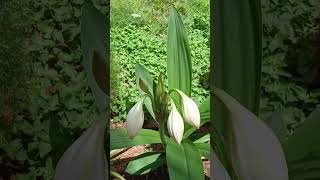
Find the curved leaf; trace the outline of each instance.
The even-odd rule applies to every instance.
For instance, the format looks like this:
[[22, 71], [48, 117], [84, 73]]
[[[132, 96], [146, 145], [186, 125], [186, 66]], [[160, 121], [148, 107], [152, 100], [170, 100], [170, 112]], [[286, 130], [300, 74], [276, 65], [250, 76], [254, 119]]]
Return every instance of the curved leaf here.
[[133, 175], [141, 175], [147, 173], [156, 169], [163, 165], [165, 161], [165, 157], [164, 154], [156, 152], [147, 152], [136, 157], [132, 160], [129, 163], [126, 169], [126, 172]]
[[59, 161], [56, 167], [54, 176], [54, 180], [67, 180], [71, 179], [84, 180], [92, 179], [99, 180], [105, 180], [107, 177], [107, 170], [108, 166], [105, 155], [104, 150], [104, 134], [106, 125], [105, 121], [108, 116], [106, 113], [101, 113], [97, 118], [94, 124], [75, 141], [68, 149], [63, 155]]
[[204, 180], [204, 173], [200, 153], [195, 145], [189, 140], [183, 140], [181, 144], [179, 145], [176, 143], [170, 138], [170, 140], [169, 140], [166, 148], [166, 152], [167, 164], [169, 172], [170, 180]]
[[[108, 101], [109, 79], [109, 62], [106, 58], [108, 52], [106, 51], [107, 37], [107, 23], [105, 16], [99, 11], [91, 5], [87, 5], [82, 8], [81, 27], [81, 43], [85, 68], [88, 81], [90, 87], [94, 96], [96, 105], [101, 111], [105, 110], [108, 105]], [[107, 89], [101, 89], [105, 87]]]
[[213, 94], [225, 105], [229, 112], [229, 118], [232, 139], [229, 142], [231, 161], [237, 175], [240, 180], [257, 180], [255, 179], [264, 180], [288, 180], [288, 171], [282, 147], [278, 139], [269, 127], [261, 120], [243, 106], [232, 97], [223, 91], [217, 88], [213, 88]]
[[129, 139], [127, 134], [127, 130], [124, 128], [121, 128], [117, 129], [110, 129], [110, 150], [124, 148], [141, 145], [148, 144], [152, 144], [161, 143], [161, 138], [160, 140], [159, 132], [157, 131], [145, 129], [141, 129], [138, 135], [133, 139]]

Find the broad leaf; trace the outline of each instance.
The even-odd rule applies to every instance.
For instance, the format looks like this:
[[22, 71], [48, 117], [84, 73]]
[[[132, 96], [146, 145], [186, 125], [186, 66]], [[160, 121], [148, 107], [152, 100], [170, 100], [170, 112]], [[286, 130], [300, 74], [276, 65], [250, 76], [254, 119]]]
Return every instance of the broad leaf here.
[[314, 179], [320, 179], [320, 130], [319, 132], [320, 126], [320, 110], [319, 108], [312, 112], [303, 124], [297, 129], [293, 135], [289, 137], [287, 141], [284, 143], [284, 147], [286, 158], [288, 163], [290, 179], [298, 180], [311, 179], [311, 177]]
[[221, 162], [220, 161], [217, 156], [214, 150], [211, 149], [211, 170], [210, 168], [211, 172], [210, 173], [211, 179], [218, 180], [231, 180], [231, 179], [228, 173]]
[[[136, 64], [135, 71], [136, 79], [136, 83], [138, 88], [140, 92], [140, 95], [144, 95], [146, 91], [149, 92], [154, 98], [154, 90], [156, 87], [155, 83], [152, 77], [148, 71], [141, 65], [140, 64]], [[145, 98], [144, 103], [151, 115], [155, 120], [155, 115], [153, 109], [152, 102], [150, 98]]]
[[110, 129], [110, 150], [135, 146], [147, 144], [152, 144], [161, 143], [161, 138], [160, 140], [159, 132], [157, 131], [145, 129], [141, 129], [138, 135], [132, 139], [129, 139], [127, 134], [127, 130], [125, 128], [121, 128], [119, 129]]
[[228, 149], [230, 153], [232, 165], [237, 175], [240, 180], [257, 180], [255, 179], [264, 180], [288, 180], [288, 171], [282, 147], [278, 139], [269, 127], [261, 120], [232, 97], [223, 91], [217, 88], [213, 88], [213, 93], [218, 99], [224, 103], [229, 112], [230, 129], [232, 134], [231, 139], [228, 141], [230, 149]]
[[169, 140], [166, 148], [166, 152], [167, 164], [169, 172], [170, 180], [204, 180], [204, 174], [203, 167], [199, 150], [197, 148], [190, 140], [183, 140], [181, 144], [179, 145], [176, 143], [170, 138], [170, 140]]
[[105, 112], [96, 117], [97, 118], [94, 124], [73, 143], [67, 150], [63, 155], [59, 161], [56, 167], [54, 176], [54, 180], [67, 180], [71, 179], [84, 180], [92, 179], [99, 180], [105, 180], [107, 176], [107, 165], [106, 157], [104, 151], [104, 133], [106, 125], [106, 120], [108, 116]]
[[191, 82], [192, 78], [191, 61], [190, 50], [189, 46], [187, 33], [184, 26], [180, 16], [177, 11], [173, 6], [171, 12], [169, 19], [167, 46], [167, 69], [168, 85], [169, 89], [175, 88], [179, 89], [189, 96], [191, 95]]
[[[96, 105], [101, 111], [105, 110], [107, 106], [108, 97], [109, 83], [108, 84], [109, 76], [109, 61], [105, 58], [107, 55], [106, 47], [107, 41], [107, 23], [105, 16], [95, 8], [91, 5], [87, 5], [82, 9], [81, 26], [81, 43], [83, 55], [85, 69], [89, 85], [91, 89], [94, 96]], [[107, 89], [101, 89], [105, 87]]]
[[[257, 115], [259, 110], [261, 62], [262, 52], [262, 32], [261, 3], [259, 0], [255, 1], [245, 0], [224, 0], [222, 1], [212, 1], [211, 6], [213, 11], [211, 21], [211, 25], [215, 28], [211, 28], [211, 47], [212, 51], [210, 60], [211, 64], [211, 78], [212, 82], [210, 84], [222, 89], [236, 99], [245, 107]], [[232, 140], [233, 136], [233, 132], [231, 129], [231, 123], [228, 119], [228, 110], [218, 101], [212, 101], [212, 114], [214, 118], [211, 124], [221, 136], [223, 143], [222, 149], [227, 150], [217, 153], [219, 158], [229, 173], [232, 179], [237, 179], [233, 173], [233, 169], [230, 150], [234, 149]]]
[[136, 157], [132, 160], [129, 163], [126, 169], [126, 172], [133, 175], [141, 175], [147, 173], [156, 169], [163, 165], [165, 161], [165, 155], [161, 153], [155, 152], [147, 152]]

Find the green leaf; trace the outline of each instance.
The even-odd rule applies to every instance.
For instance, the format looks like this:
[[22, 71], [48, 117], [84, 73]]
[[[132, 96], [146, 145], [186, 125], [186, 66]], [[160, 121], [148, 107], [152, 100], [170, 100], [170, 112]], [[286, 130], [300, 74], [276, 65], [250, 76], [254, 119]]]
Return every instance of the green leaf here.
[[[169, 89], [177, 88], [184, 92], [187, 96], [191, 96], [191, 83], [192, 77], [191, 60], [190, 51], [187, 33], [184, 26], [180, 16], [177, 11], [173, 6], [171, 12], [169, 19], [167, 46], [167, 69], [168, 85]], [[178, 96], [175, 97], [178, 98]]]
[[85, 68], [89, 85], [91, 89], [95, 99], [95, 103], [99, 110], [105, 110], [108, 106], [107, 102], [109, 97], [106, 88], [110, 84], [108, 83], [110, 71], [109, 70], [109, 61], [103, 57], [108, 57], [106, 50], [107, 38], [106, 40], [107, 34], [106, 19], [104, 15], [91, 5], [83, 6], [82, 12], [81, 23], [81, 43]]
[[203, 167], [199, 150], [197, 148], [190, 140], [183, 140], [181, 144], [180, 145], [176, 144], [170, 137], [170, 139], [167, 144], [166, 151], [167, 164], [169, 172], [170, 180], [204, 180], [204, 174]]
[[90, 179], [101, 180], [105, 180], [107, 174], [106, 173], [107, 165], [106, 158], [104, 150], [104, 134], [106, 125], [105, 118], [109, 116], [105, 113], [101, 113], [94, 122], [89, 129], [82, 134], [67, 150], [63, 155], [59, 161], [56, 167], [54, 176], [54, 180], [65, 180], [69, 179], [86, 180]]
[[319, 131], [320, 127], [320, 107], [312, 112], [301, 126], [297, 129], [293, 135], [289, 137], [287, 141], [284, 143], [284, 147], [287, 163], [288, 163], [290, 179], [299, 180], [303, 180], [308, 177], [312, 177], [314, 179], [320, 179], [320, 141], [319, 137], [320, 135]]
[[160, 167], [165, 162], [165, 158], [164, 154], [156, 152], [148, 152], [138, 156], [129, 162], [129, 163], [126, 169], [126, 172], [133, 175], [141, 175], [147, 173], [156, 169]]
[[39, 154], [41, 158], [42, 158], [51, 151], [51, 145], [49, 143], [41, 142], [39, 144]]
[[160, 140], [159, 132], [157, 131], [145, 129], [141, 129], [138, 135], [133, 139], [129, 139], [127, 134], [127, 130], [124, 128], [121, 128], [117, 129], [110, 129], [110, 150], [124, 148], [141, 145], [148, 144], [152, 144], [161, 143], [161, 138]]
[[218, 99], [224, 103], [229, 112], [229, 115], [230, 129], [232, 133], [232, 139], [228, 141], [230, 149], [228, 149], [230, 153], [230, 158], [233, 159], [232, 164], [237, 176], [241, 180], [255, 179], [264, 180], [288, 180], [288, 171], [284, 154], [280, 143], [276, 136], [266, 124], [232, 97], [223, 91], [217, 88], [213, 88], [213, 93]]
[[120, 180], [125, 180], [125, 178], [118, 173], [114, 171], [110, 170], [110, 175], [115, 177], [119, 179]]
[[[137, 86], [139, 87], [140, 95], [143, 95], [145, 91], [151, 92], [150, 93], [153, 98], [154, 96], [154, 90], [156, 87], [155, 83], [152, 77], [148, 71], [141, 65], [140, 64], [136, 64], [135, 70], [136, 80]], [[152, 102], [150, 98], [145, 98], [144, 103], [146, 107], [150, 113], [153, 118], [155, 119], [155, 115], [153, 109]], [[140, 85], [140, 80], [141, 80], [145, 83], [143, 84], [147, 87], [141, 87]], [[148, 89], [144, 91], [142, 88], [146, 88]]]
[[211, 149], [211, 166], [210, 170], [211, 170], [210, 176], [211, 174], [211, 179], [224, 180], [231, 180], [231, 179], [227, 171], [224, 167], [223, 165], [218, 158], [214, 150]]
[[261, 119], [263, 119], [266, 124], [270, 127], [277, 136], [281, 142], [285, 141], [286, 135], [287, 137], [287, 132], [286, 123], [282, 113], [280, 112], [270, 112], [268, 113], [263, 113], [265, 114], [261, 115]]
[[[211, 49], [213, 50], [211, 58], [211, 82], [210, 84], [225, 91], [241, 103], [245, 107], [257, 115], [259, 111], [261, 62], [262, 54], [262, 34], [261, 1], [239, 0], [240, 1], [229, 0], [224, 0], [222, 1], [213, 1], [212, 5], [213, 9], [212, 19], [211, 23], [213, 27], [211, 33]], [[232, 179], [237, 179], [232, 171], [233, 167], [231, 157], [231, 152], [233, 143], [231, 141], [234, 135], [231, 129], [231, 123], [228, 119], [228, 111], [221, 102], [213, 100], [212, 111], [214, 118], [211, 125], [217, 130], [224, 142], [223, 147], [226, 151], [221, 152], [224, 154], [217, 153], [222, 162]]]
[[202, 157], [205, 157], [206, 159], [210, 159], [210, 144], [208, 143], [194, 143], [194, 144], [198, 149]]
[[209, 141], [210, 139], [210, 134], [203, 134], [205, 135], [198, 133], [196, 139], [192, 141], [194, 142], [192, 143], [205, 143]]

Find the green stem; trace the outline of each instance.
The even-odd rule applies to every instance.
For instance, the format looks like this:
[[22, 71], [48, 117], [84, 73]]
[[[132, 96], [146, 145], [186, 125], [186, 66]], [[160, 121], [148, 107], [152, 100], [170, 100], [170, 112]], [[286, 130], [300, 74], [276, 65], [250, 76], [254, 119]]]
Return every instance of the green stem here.
[[164, 146], [165, 148], [166, 146], [166, 142], [164, 130], [164, 125], [163, 127], [164, 123], [162, 121], [159, 125], [159, 132], [162, 143]]
[[160, 138], [165, 148], [166, 146], [166, 142], [164, 129], [165, 119], [163, 117], [163, 113], [161, 112], [156, 115], [156, 119], [158, 120], [159, 124], [158, 123], [159, 127], [159, 130]]

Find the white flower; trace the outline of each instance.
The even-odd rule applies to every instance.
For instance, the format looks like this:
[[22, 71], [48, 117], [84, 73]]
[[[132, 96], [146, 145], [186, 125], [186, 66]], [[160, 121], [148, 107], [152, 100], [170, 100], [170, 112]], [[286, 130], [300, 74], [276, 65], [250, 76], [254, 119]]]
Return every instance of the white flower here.
[[132, 139], [133, 138], [138, 134], [143, 125], [144, 121], [144, 117], [143, 106], [144, 98], [143, 98], [131, 108], [128, 114], [126, 122], [127, 126], [128, 137]]
[[184, 130], [184, 123], [182, 118], [180, 114], [177, 110], [172, 100], [171, 101], [172, 109], [169, 115], [167, 123], [167, 127], [170, 135], [177, 144], [180, 144], [183, 136]]
[[180, 95], [182, 99], [182, 113], [184, 118], [187, 123], [196, 128], [199, 129], [200, 125], [200, 113], [198, 107], [195, 102], [181, 91], [177, 89], [176, 89], [177, 91]]

